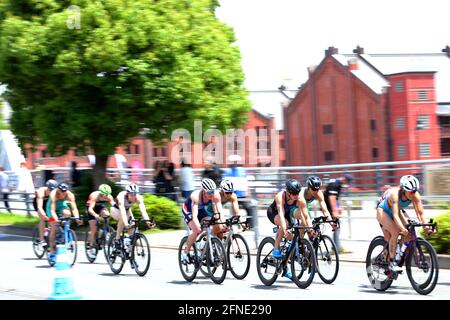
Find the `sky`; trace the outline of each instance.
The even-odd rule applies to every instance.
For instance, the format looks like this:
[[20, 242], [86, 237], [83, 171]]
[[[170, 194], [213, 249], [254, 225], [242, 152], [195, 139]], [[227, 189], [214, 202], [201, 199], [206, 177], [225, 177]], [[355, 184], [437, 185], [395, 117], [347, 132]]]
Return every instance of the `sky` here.
[[[241, 63], [246, 77], [245, 86], [250, 92], [250, 98], [255, 109], [265, 114], [271, 113], [276, 116], [277, 129], [282, 127], [280, 104], [286, 100], [280, 93], [262, 93], [254, 91], [276, 90], [282, 84], [294, 90], [307, 80], [307, 67], [319, 64], [324, 57], [324, 51], [331, 46], [338, 48], [340, 53], [350, 53], [358, 45], [364, 48], [366, 53], [437, 53], [450, 43], [450, 29], [449, 20], [450, 4], [443, 0], [379, 0], [375, 1], [347, 0], [316, 0], [312, 1], [292, 0], [220, 0], [220, 6], [216, 11], [217, 17], [234, 29], [242, 59]], [[296, 92], [288, 92], [293, 97]]]

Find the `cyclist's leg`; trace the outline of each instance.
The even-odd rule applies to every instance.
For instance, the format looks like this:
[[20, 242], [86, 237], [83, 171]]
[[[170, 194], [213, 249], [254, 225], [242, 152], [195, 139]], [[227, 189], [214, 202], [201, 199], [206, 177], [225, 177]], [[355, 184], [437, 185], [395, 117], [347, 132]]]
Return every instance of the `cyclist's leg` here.
[[[213, 235], [218, 237], [218, 238], [222, 240], [226, 231], [226, 229], [225, 225], [221, 224], [217, 224], [212, 226], [212, 231]], [[218, 219], [219, 219], [219, 214], [215, 214], [215, 218]]]
[[377, 208], [377, 219], [382, 228], [385, 240], [389, 242], [389, 261], [393, 261], [395, 257], [397, 241], [399, 234], [400, 230], [394, 222], [390, 215], [381, 208]]
[[43, 216], [39, 214], [39, 216], [40, 220], [38, 225], [39, 235], [39, 240], [42, 241], [44, 240], [44, 231], [46, 224], [46, 216]]
[[111, 210], [111, 217], [115, 220], [117, 221], [117, 230], [115, 238], [117, 240], [119, 240], [122, 233], [122, 231], [124, 227], [123, 219], [122, 219], [120, 211], [118, 208], [112, 207]]
[[[87, 217], [88, 215], [89, 230], [89, 234], [88, 241], [91, 246], [94, 245], [95, 241], [95, 237], [97, 230], [97, 222], [94, 216], [92, 216], [86, 209]], [[95, 207], [94, 210], [97, 213], [95, 210]]]
[[[271, 223], [278, 226], [281, 226], [281, 222], [279, 218], [278, 212], [275, 210], [270, 206], [269, 206], [267, 210], [267, 216]], [[277, 232], [275, 239], [274, 250], [279, 250], [279, 248], [282, 236], [283, 236], [282, 232], [281, 227], [280, 227]]]
[[55, 245], [56, 235], [56, 231], [59, 225], [59, 224], [55, 222], [53, 218], [50, 218], [49, 221], [50, 226], [49, 239], [49, 247], [48, 247], [50, 252], [55, 252]]

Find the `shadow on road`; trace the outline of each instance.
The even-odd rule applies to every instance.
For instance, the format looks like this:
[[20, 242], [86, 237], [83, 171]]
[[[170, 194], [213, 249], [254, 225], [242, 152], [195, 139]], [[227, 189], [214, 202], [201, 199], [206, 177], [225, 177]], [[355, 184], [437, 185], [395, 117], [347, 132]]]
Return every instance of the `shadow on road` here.
[[216, 284], [211, 280], [206, 278], [202, 279], [201, 278], [199, 279], [196, 278], [194, 281], [190, 282], [183, 280], [176, 280], [168, 281], [167, 283], [179, 285], [208, 285], [214, 286], [218, 285]]
[[46, 260], [44, 259], [40, 259], [36, 257], [32, 258], [22, 258], [22, 260], [30, 261], [37, 260]]
[[403, 294], [412, 295], [416, 296], [417, 294], [412, 287], [404, 286], [392, 286], [388, 289], [385, 291], [378, 291], [372, 287], [370, 286], [364, 285], [360, 285], [358, 291], [359, 292], [368, 293], [372, 293], [383, 295], [390, 295]]

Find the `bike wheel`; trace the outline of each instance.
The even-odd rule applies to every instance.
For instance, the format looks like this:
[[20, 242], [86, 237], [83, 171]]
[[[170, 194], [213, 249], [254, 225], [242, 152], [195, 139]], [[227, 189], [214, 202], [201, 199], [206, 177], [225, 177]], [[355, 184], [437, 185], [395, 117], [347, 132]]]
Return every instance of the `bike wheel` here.
[[266, 237], [261, 242], [258, 247], [256, 259], [256, 264], [258, 275], [260, 279], [264, 285], [269, 286], [274, 283], [278, 276], [277, 270], [281, 260], [277, 259], [272, 256], [272, 252], [274, 248], [275, 240], [271, 237]]
[[292, 279], [296, 285], [300, 288], [304, 289], [308, 287], [312, 282], [316, 272], [316, 258], [314, 253], [314, 249], [310, 241], [304, 238], [300, 238], [291, 254], [291, 267]]
[[[89, 262], [91, 263], [95, 262], [97, 255], [98, 251], [98, 247], [95, 243], [94, 245], [89, 244], [89, 237], [91, 232], [88, 229], [85, 233], [84, 245], [86, 257]], [[88, 255], [88, 251], [93, 249], [94, 250], [91, 252], [95, 252], [95, 257], [91, 257]], [[98, 229], [94, 237], [94, 242], [97, 242], [98, 232], [99, 232]]]
[[115, 243], [115, 237], [116, 233], [114, 231], [111, 235], [111, 236], [107, 245], [107, 259], [106, 259], [110, 268], [114, 274], [119, 274], [122, 270], [126, 260], [123, 252], [123, 248], [119, 249], [121, 250], [117, 250], [116, 251], [114, 241]]
[[386, 244], [386, 242], [382, 236], [380, 236], [373, 239], [370, 243], [366, 258], [366, 272], [368, 277], [371, 284], [376, 290], [380, 291], [384, 291], [388, 289], [391, 285], [393, 281], [389, 275], [388, 262], [384, 255], [389, 253], [384, 251]]
[[333, 283], [338, 275], [339, 267], [339, 256], [334, 241], [327, 235], [322, 235], [320, 240], [319, 240], [315, 249], [315, 253], [317, 261], [317, 267], [319, 276], [324, 283], [329, 284]]
[[77, 256], [77, 238], [75, 233], [73, 230], [69, 230], [68, 233], [68, 239], [66, 245], [66, 253], [68, 256], [68, 260], [71, 266], [75, 264]]
[[130, 261], [136, 273], [140, 276], [144, 276], [147, 272], [149, 268], [151, 259], [150, 246], [148, 241], [145, 235], [137, 233], [133, 237], [134, 239], [131, 248], [131, 254]]
[[197, 274], [199, 267], [195, 259], [197, 252], [196, 253], [195, 243], [192, 245], [188, 254], [189, 262], [187, 262], [183, 261], [182, 257], [182, 253], [184, 250], [188, 237], [186, 236], [184, 237], [183, 237], [180, 243], [178, 251], [178, 257], [179, 267], [183, 277], [186, 281], [192, 282], [195, 278]]
[[406, 258], [406, 271], [410, 282], [413, 287], [419, 294], [426, 295], [433, 291], [437, 283], [439, 270], [438, 261], [436, 252], [432, 245], [426, 240], [419, 238], [411, 250]]
[[40, 259], [45, 255], [47, 246], [43, 246], [40, 244], [39, 235], [39, 230], [37, 226], [33, 231], [32, 241], [32, 245], [34, 253], [38, 259]]
[[113, 234], [115, 234], [115, 229], [112, 227], [108, 227], [106, 233], [104, 231], [101, 237], [101, 241], [100, 246], [102, 249], [103, 250], [106, 261], [108, 260], [107, 249], [109, 241]]
[[249, 271], [250, 267], [250, 253], [248, 245], [246, 241], [242, 235], [238, 234], [233, 234], [231, 239], [227, 243], [227, 258], [229, 265], [230, 271], [236, 279], [242, 280], [246, 277]]
[[225, 249], [221, 240], [215, 237], [211, 237], [211, 246], [206, 251], [207, 255], [206, 259], [208, 272], [211, 278], [214, 283], [219, 284], [223, 282], [226, 276], [228, 263], [227, 261]]

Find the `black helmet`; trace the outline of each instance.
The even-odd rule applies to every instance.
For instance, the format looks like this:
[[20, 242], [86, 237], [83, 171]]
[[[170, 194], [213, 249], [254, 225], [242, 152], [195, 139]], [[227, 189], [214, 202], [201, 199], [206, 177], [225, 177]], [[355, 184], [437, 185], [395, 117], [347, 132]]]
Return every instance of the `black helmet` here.
[[58, 185], [58, 189], [64, 192], [68, 191], [69, 188], [67, 184], [63, 183], [61, 183]]
[[307, 186], [312, 189], [316, 191], [319, 190], [322, 183], [321, 179], [317, 176], [309, 176], [307, 180]]
[[286, 191], [293, 194], [298, 194], [300, 191], [301, 187], [298, 181], [294, 179], [289, 179], [286, 183]]
[[58, 182], [56, 180], [50, 179], [46, 182], [46, 186], [49, 190], [53, 190], [57, 188], [58, 186]]

